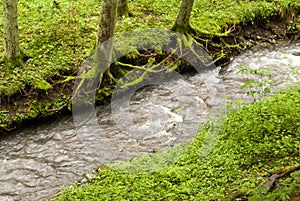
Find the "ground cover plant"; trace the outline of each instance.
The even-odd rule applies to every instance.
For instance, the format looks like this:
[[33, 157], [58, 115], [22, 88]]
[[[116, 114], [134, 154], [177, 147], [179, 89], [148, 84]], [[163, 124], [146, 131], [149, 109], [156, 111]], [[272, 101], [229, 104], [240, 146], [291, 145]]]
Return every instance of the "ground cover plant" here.
[[[280, 175], [293, 168], [299, 166], [299, 150], [300, 138], [299, 122], [300, 87], [296, 87], [273, 97], [244, 106], [226, 117], [223, 130], [218, 144], [210, 155], [203, 159], [199, 157], [202, 143], [211, 130], [205, 129], [197, 136], [177, 163], [150, 174], [135, 174], [123, 172], [103, 166], [98, 168], [98, 173], [85, 183], [76, 184], [74, 188], [68, 188], [55, 199], [59, 200], [182, 200], [230, 200], [234, 199], [263, 200], [290, 200], [299, 190], [300, 176], [298, 170], [277, 179], [281, 188], [269, 189], [264, 187], [264, 183], [275, 173]], [[26, 56], [26, 61], [22, 67], [12, 68], [0, 63], [0, 128], [8, 128], [15, 122], [21, 122], [26, 119], [33, 119], [42, 115], [49, 115], [70, 105], [73, 82], [81, 63], [91, 52], [95, 45], [97, 24], [101, 2], [93, 0], [84, 1], [50, 0], [35, 0], [29, 1], [19, 0], [20, 45]], [[278, 0], [274, 1], [258, 0], [254, 1], [244, 0], [203, 0], [196, 1], [192, 13], [191, 24], [195, 32], [194, 38], [215, 58], [222, 58], [236, 50], [242, 50], [251, 46], [250, 39], [259, 43], [265, 41], [251, 32], [242, 40], [236, 41], [235, 35], [243, 31], [242, 28], [249, 27], [254, 28], [261, 22], [267, 23], [279, 18], [283, 24], [271, 34], [276, 36], [275, 40], [286, 38], [293, 34], [297, 36], [299, 29], [299, 16], [300, 2], [293, 0]], [[117, 24], [117, 33], [136, 29], [151, 28], [171, 29], [180, 4], [179, 0], [139, 0], [128, 3], [132, 16], [119, 18]], [[0, 43], [0, 51], [3, 52], [3, 45]], [[0, 36], [4, 35], [0, 28]]]
[[[38, 0], [28, 1], [19, 0], [19, 7], [20, 47], [25, 54], [26, 61], [22, 67], [14, 68], [7, 67], [2, 63], [0, 67], [0, 100], [1, 104], [0, 123], [0, 128], [8, 128], [17, 122], [21, 122], [26, 119], [33, 119], [42, 115], [46, 116], [69, 106], [72, 93], [72, 82], [82, 61], [90, 54], [95, 44], [97, 23], [99, 16], [101, 2], [93, 0], [83, 1], [71, 1], [62, 0], [56, 1], [48, 0], [42, 1]], [[250, 1], [246, 0], [240, 1], [231, 0], [217, 1], [204, 0], [195, 2], [192, 13], [191, 24], [196, 33], [195, 37], [208, 51], [210, 47], [215, 50], [209, 53], [215, 58], [222, 58], [231, 53], [234, 49], [241, 50], [251, 45], [247, 41], [227, 43], [224, 38], [232, 33], [238, 33], [242, 25], [250, 25], [277, 16], [282, 20], [285, 34], [297, 33], [299, 20], [297, 13], [299, 9], [299, 2], [291, 0], [266, 1], [262, 0]], [[157, 0], [153, 1], [143, 0], [129, 2], [129, 9], [132, 14], [132, 17], [120, 17], [117, 22], [116, 33], [137, 29], [152, 28], [171, 29], [180, 5], [180, 0], [174, 0], [165, 1]], [[0, 44], [0, 51], [3, 52], [3, 44]], [[278, 38], [285, 37], [281, 34], [277, 33]], [[1, 28], [0, 35], [4, 35]], [[236, 40], [233, 36], [230, 40]], [[105, 94], [111, 94], [105, 90]]]
[[[203, 159], [200, 152], [205, 136], [215, 131], [208, 128], [204, 129], [199, 133], [181, 158], [174, 164], [152, 173], [146, 174], [135, 174], [101, 166], [95, 176], [91, 177], [88, 182], [77, 184], [70, 188], [65, 189], [55, 200], [184, 200], [297, 200], [293, 195], [300, 190], [300, 106], [300, 85], [292, 89], [288, 89], [270, 97], [265, 97], [261, 100], [241, 107], [238, 111], [232, 111], [226, 116], [219, 142], [210, 155]], [[282, 175], [277, 181], [278, 187], [266, 186], [266, 182], [274, 174]], [[292, 169], [296, 170], [288, 173]]]

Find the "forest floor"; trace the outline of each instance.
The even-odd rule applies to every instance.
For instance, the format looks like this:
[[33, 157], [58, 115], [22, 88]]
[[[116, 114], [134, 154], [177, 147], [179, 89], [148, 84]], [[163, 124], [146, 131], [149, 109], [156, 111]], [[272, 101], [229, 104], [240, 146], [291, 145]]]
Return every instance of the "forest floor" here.
[[[155, 173], [142, 175], [122, 173], [105, 167], [100, 167], [97, 174], [91, 179], [65, 191], [57, 200], [74, 200], [78, 199], [93, 200], [100, 197], [104, 200], [119, 199], [143, 200], [144, 196], [148, 195], [149, 200], [298, 200], [300, 188], [299, 171], [294, 171], [288, 174], [289, 170], [299, 166], [299, 108], [300, 88], [296, 87], [264, 101], [259, 101], [229, 115], [226, 120], [220, 142], [211, 154], [204, 160], [200, 160], [197, 150], [210, 130], [205, 130], [198, 135], [186, 154], [178, 163]], [[8, 134], [16, 128], [34, 123], [40, 118], [47, 118], [71, 111], [74, 81], [83, 61], [89, 56], [95, 43], [100, 7], [99, 1], [94, 0], [70, 2], [66, 0], [57, 1], [47, 0], [43, 1], [37, 0], [29, 1], [19, 0], [19, 11], [20, 44], [27, 57], [22, 67], [14, 68], [0, 64], [0, 134]], [[195, 2], [190, 25], [197, 31], [194, 37], [207, 51], [213, 59], [221, 58], [216, 64], [223, 66], [227, 64], [231, 56], [257, 45], [287, 44], [298, 39], [300, 27], [300, 2], [292, 0], [265, 1], [231, 0], [205, 0]], [[130, 1], [129, 8], [134, 16], [118, 19], [116, 34], [136, 29], [156, 28], [161, 29], [170, 29], [175, 20], [180, 4], [180, 0], [171, 0], [166, 4], [160, 0], [149, 1], [145, 0]], [[269, 186], [263, 187], [266, 181], [274, 175], [281, 175]], [[103, 90], [102, 100], [108, 100], [111, 92]], [[254, 132], [244, 122], [254, 125], [262, 125]], [[0, 51], [3, 52], [3, 46], [0, 46]]]
[[[37, 0], [28, 2], [21, 0], [19, 4], [19, 18], [20, 40], [21, 47], [27, 56], [24, 66], [15, 68], [0, 64], [0, 133], [5, 134], [18, 127], [29, 125], [39, 118], [54, 116], [62, 112], [70, 112], [72, 100], [74, 81], [83, 61], [89, 56], [95, 43], [97, 23], [100, 7], [99, 2], [94, 0], [82, 2], [57, 1], [57, 5], [50, 0], [44, 2]], [[193, 36], [206, 50], [213, 59], [219, 58], [216, 65], [224, 65], [228, 63], [230, 56], [255, 45], [263, 44], [288, 43], [298, 39], [300, 26], [299, 9], [300, 2], [295, 1], [277, 1], [267, 2], [263, 0], [251, 1], [235, 1], [231, 0], [221, 1], [207, 1], [196, 2], [192, 14], [191, 23], [196, 32]], [[170, 29], [176, 17], [180, 3], [178, 0], [172, 0], [168, 4], [164, 4], [157, 0], [150, 3], [143, 0], [139, 0], [128, 4], [133, 17], [122, 18], [118, 20], [116, 34], [132, 30], [146, 28]], [[99, 90], [100, 100], [109, 100], [112, 86], [111, 80], [107, 79], [107, 83], [103, 90]], [[127, 59], [128, 64], [141, 58]], [[3, 46], [0, 44], [0, 49], [3, 53]]]

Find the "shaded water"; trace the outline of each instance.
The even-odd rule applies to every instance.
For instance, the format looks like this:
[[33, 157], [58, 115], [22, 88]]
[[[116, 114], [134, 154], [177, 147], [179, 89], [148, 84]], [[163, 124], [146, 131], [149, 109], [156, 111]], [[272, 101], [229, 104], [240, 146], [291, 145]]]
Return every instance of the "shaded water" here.
[[[109, 107], [97, 107], [97, 117], [102, 128], [86, 126], [81, 128], [88, 134], [86, 138], [79, 137], [76, 133], [72, 117], [67, 117], [21, 130], [8, 137], [1, 139], [0, 146], [0, 200], [40, 200], [49, 198], [51, 194], [58, 192], [62, 185], [68, 185], [83, 178], [84, 173], [89, 172], [99, 164], [99, 153], [95, 154], [87, 145], [96, 141], [99, 136], [106, 142], [101, 148], [100, 155], [103, 155], [103, 162], [118, 160], [128, 160], [142, 153], [151, 153], [156, 150], [175, 145], [193, 137], [198, 131], [198, 122], [204, 122], [214, 115], [217, 107], [218, 112], [222, 112], [222, 101], [235, 100], [239, 99], [251, 102], [253, 98], [245, 95], [248, 89], [243, 90], [239, 88], [249, 79], [268, 79], [266, 78], [249, 74], [237, 75], [241, 65], [247, 65], [254, 69], [269, 67], [272, 72], [271, 83], [272, 92], [299, 82], [300, 60], [300, 43], [273, 49], [249, 50], [233, 59], [232, 63], [220, 72], [216, 71], [209, 82], [213, 84], [214, 89], [208, 89], [205, 84], [206, 75], [198, 75], [181, 80], [175, 80], [163, 86], [149, 86], [138, 91], [131, 99], [129, 110], [132, 121], [128, 124], [119, 118], [118, 114], [112, 115]], [[226, 99], [221, 90], [225, 89]], [[118, 123], [114, 123], [117, 118]], [[101, 129], [101, 135], [98, 134]]]

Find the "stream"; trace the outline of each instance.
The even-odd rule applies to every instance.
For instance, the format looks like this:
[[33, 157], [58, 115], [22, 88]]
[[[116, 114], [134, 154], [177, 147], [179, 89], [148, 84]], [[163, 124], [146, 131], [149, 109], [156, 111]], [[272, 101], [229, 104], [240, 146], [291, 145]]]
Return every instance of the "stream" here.
[[[188, 140], [193, 138], [198, 131], [198, 123], [207, 121], [225, 112], [225, 104], [233, 100], [244, 100], [247, 104], [256, 99], [260, 99], [262, 95], [256, 94], [252, 97], [245, 95], [250, 88], [240, 89], [249, 79], [254, 79], [264, 83], [264, 87], [271, 89], [272, 94], [280, 89], [292, 86], [300, 81], [300, 42], [283, 47], [255, 48], [248, 50], [233, 58], [230, 64], [221, 70], [216, 68], [209, 78], [209, 83], [213, 85], [215, 92], [204, 86], [208, 77], [204, 74], [199, 74], [192, 76], [184, 76], [185, 79], [172, 80], [164, 85], [156, 86], [151, 85], [138, 90], [131, 98], [127, 113], [118, 110], [112, 112], [110, 107], [101, 106], [96, 108], [97, 112], [97, 119], [101, 127], [95, 127], [87, 125], [81, 127], [81, 132], [89, 133], [84, 139], [77, 134], [78, 130], [74, 125], [72, 117], [68, 116], [31, 126], [17, 131], [12, 135], [0, 138], [0, 200], [6, 201], [17, 200], [31, 201], [49, 199], [61, 189], [62, 185], [70, 186], [75, 182], [83, 179], [85, 174], [90, 172], [101, 163], [105, 164], [112, 161], [126, 161], [145, 153], [152, 153], [179, 144], [183, 144]], [[254, 75], [250, 73], [240, 74], [241, 66], [257, 69], [268, 68], [267, 72], [271, 72], [273, 76]], [[101, 150], [96, 150], [90, 145], [98, 141], [102, 141]], [[131, 122], [122, 121], [121, 114], [130, 115]], [[260, 86], [253, 89], [257, 91], [264, 90]], [[102, 135], [98, 134], [100, 129]]]

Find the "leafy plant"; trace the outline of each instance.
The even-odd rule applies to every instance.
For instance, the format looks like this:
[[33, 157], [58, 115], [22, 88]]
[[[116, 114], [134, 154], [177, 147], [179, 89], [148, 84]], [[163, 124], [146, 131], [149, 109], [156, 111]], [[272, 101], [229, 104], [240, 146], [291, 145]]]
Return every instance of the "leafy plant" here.
[[250, 75], [254, 75], [256, 77], [252, 79], [247, 78], [247, 79], [246, 83], [239, 88], [244, 89], [249, 89], [246, 93], [247, 95], [252, 97], [255, 102], [258, 98], [257, 95], [261, 95], [265, 96], [271, 92], [272, 85], [272, 79], [271, 81], [272, 74], [268, 67], [263, 68], [259, 69], [254, 69], [244, 65], [242, 65], [240, 70], [236, 73], [248, 76], [247, 77]]
[[[100, 167], [90, 183], [78, 184], [71, 188], [65, 189], [56, 200], [92, 200], [96, 199], [103, 200], [115, 199], [136, 200], [231, 200], [238, 192], [242, 192], [247, 200], [287, 200], [292, 191], [299, 189], [299, 172], [295, 172], [291, 176], [280, 180], [282, 187], [270, 193], [263, 191], [261, 187], [272, 174], [290, 167], [299, 165], [300, 125], [300, 85], [293, 89], [289, 89], [274, 96], [243, 106], [240, 110], [232, 112], [226, 116], [223, 130], [219, 142], [211, 153], [204, 159], [199, 158], [199, 154], [207, 135], [212, 135], [213, 129], [207, 128], [201, 130], [192, 143], [185, 148], [185, 153], [177, 162], [155, 172], [147, 174], [133, 174], [121, 170], [125, 168], [143, 168], [142, 164], [151, 164], [155, 158], [149, 157], [150, 161], [145, 157], [122, 164], [118, 164], [121, 171], [110, 167]], [[168, 153], [174, 153], [178, 149], [174, 146]]]

